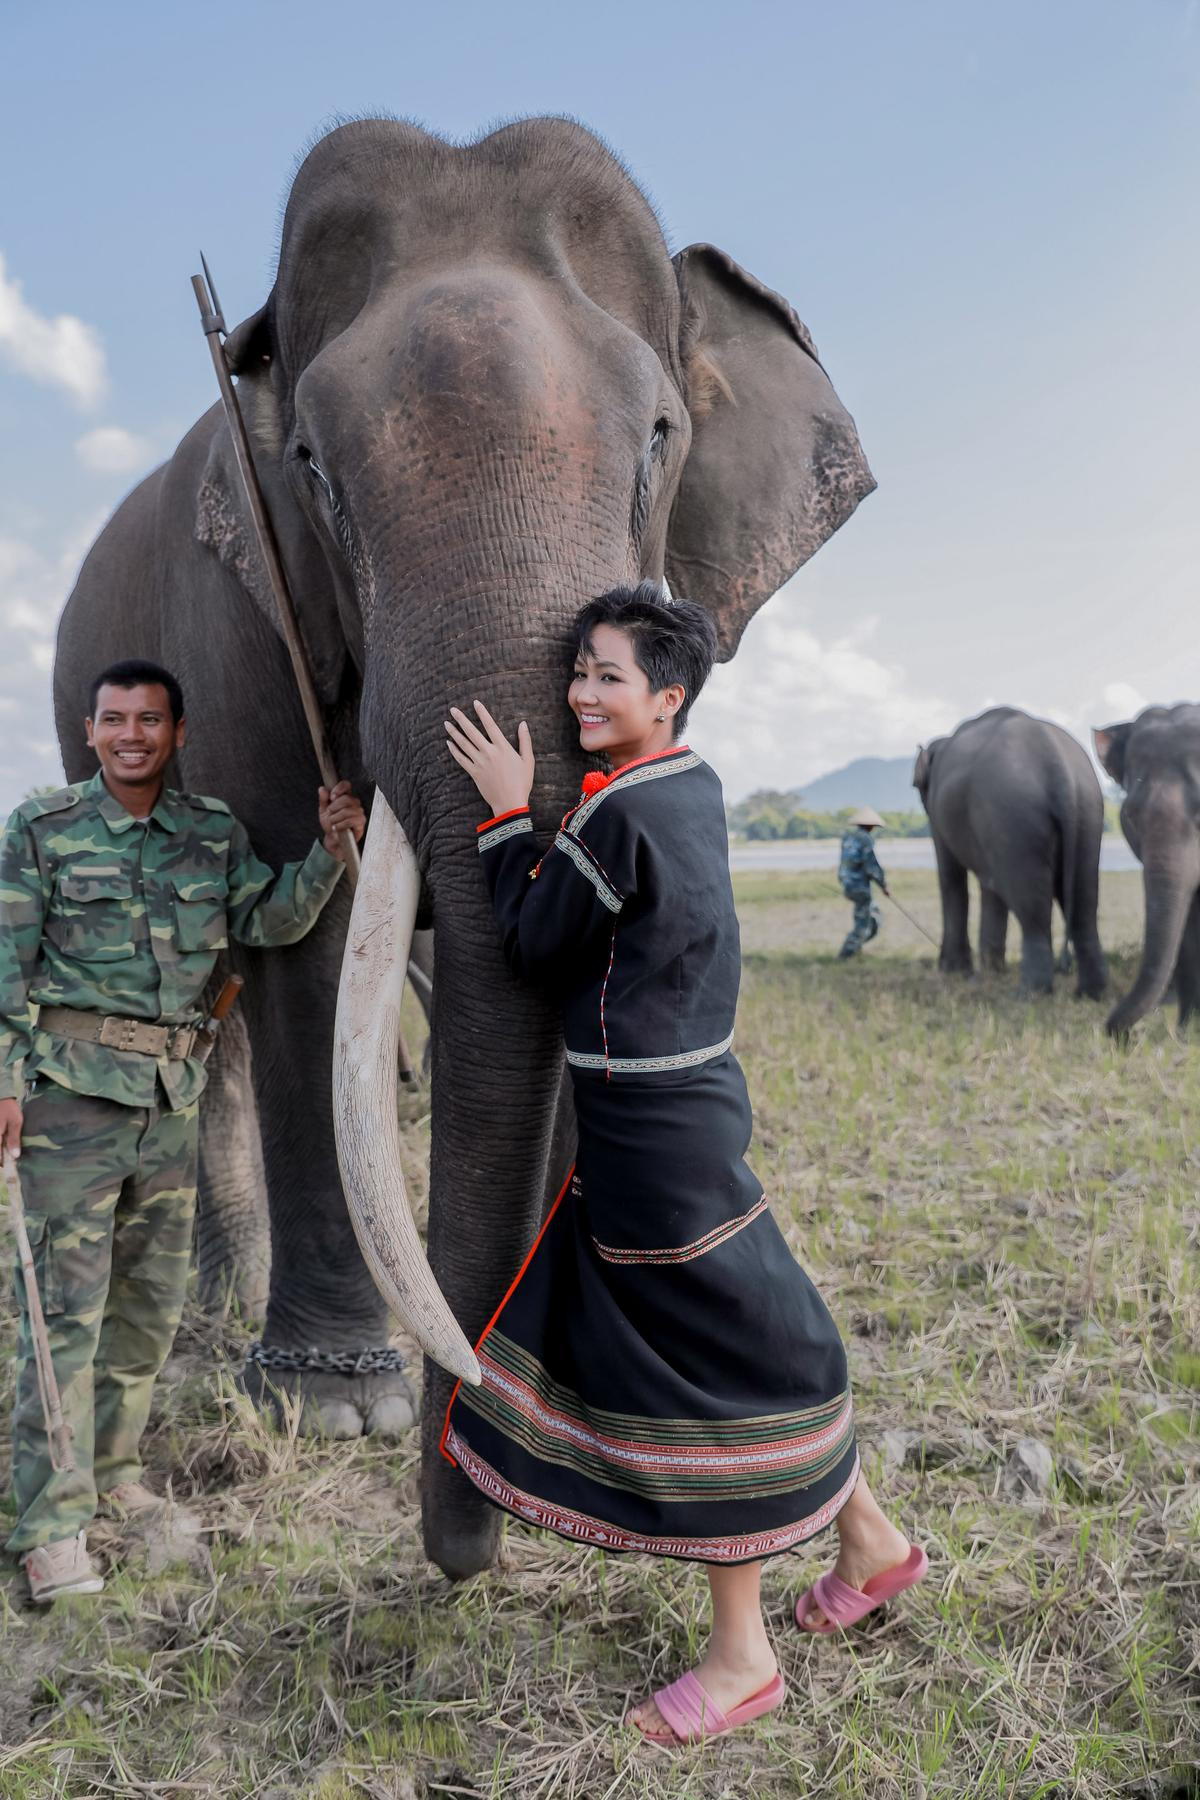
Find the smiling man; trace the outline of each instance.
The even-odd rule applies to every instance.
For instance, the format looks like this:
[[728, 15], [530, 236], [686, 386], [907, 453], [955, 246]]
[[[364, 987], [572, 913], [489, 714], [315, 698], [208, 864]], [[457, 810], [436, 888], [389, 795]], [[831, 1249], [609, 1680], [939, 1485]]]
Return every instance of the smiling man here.
[[16, 1522], [7, 1546], [23, 1560], [34, 1600], [98, 1591], [103, 1584], [87, 1553], [86, 1530], [100, 1500], [119, 1516], [149, 1512], [161, 1503], [142, 1483], [138, 1448], [154, 1385], [179, 1323], [188, 1272], [195, 1198], [198, 1101], [206, 1080], [197, 1037], [200, 997], [229, 938], [257, 947], [294, 943], [311, 928], [342, 873], [341, 830], [362, 836], [364, 811], [345, 783], [317, 793], [322, 841], [277, 875], [254, 855], [245, 831], [222, 802], [165, 788], [166, 764], [186, 737], [182, 690], [174, 676], [151, 662], [123, 661], [106, 668], [93, 683], [85, 731], [101, 767], [92, 780], [26, 801], [12, 814], [0, 844], [0, 1147], [20, 1155], [27, 1222], [64, 1415], [73, 1432], [76, 1470], [56, 1473], [50, 1464], [23, 1291], [12, 1440]]

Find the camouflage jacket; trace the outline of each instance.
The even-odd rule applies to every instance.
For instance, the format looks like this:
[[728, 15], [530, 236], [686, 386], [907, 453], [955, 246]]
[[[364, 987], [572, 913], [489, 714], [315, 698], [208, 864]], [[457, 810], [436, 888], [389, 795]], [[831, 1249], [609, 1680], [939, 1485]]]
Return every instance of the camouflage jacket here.
[[838, 878], [845, 894], [849, 897], [868, 894], [871, 881], [883, 887], [886, 883], [886, 878], [875, 852], [870, 832], [862, 827], [852, 827], [842, 836]]
[[344, 866], [317, 842], [302, 863], [290, 863], [277, 875], [253, 854], [245, 830], [221, 801], [166, 789], [146, 820], [136, 819], [112, 796], [98, 773], [90, 781], [26, 801], [11, 815], [0, 843], [0, 1098], [20, 1097], [24, 1080], [43, 1072], [71, 1090], [141, 1107], [152, 1103], [159, 1079], [173, 1108], [187, 1105], [202, 1091], [206, 1077], [200, 1061], [161, 1058], [60, 1037], [38, 1028], [32, 1008], [54, 1005], [151, 1021], [197, 1023], [199, 998], [228, 939], [255, 946], [290, 944], [307, 934], [333, 890]]

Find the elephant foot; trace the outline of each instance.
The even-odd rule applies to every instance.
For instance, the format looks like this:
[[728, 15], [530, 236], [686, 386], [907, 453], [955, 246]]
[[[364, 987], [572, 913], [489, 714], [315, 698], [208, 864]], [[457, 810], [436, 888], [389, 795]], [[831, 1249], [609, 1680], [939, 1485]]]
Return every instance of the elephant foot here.
[[939, 969], [941, 973], [951, 975], [959, 975], [970, 978], [974, 973], [973, 964], [969, 957], [965, 959], [954, 957], [939, 960]]
[[316, 1368], [279, 1368], [249, 1360], [242, 1374], [242, 1384], [254, 1402], [272, 1413], [277, 1422], [282, 1419], [284, 1395], [300, 1400], [299, 1430], [304, 1434], [339, 1439], [370, 1435], [393, 1441], [402, 1437], [415, 1423], [419, 1408], [403, 1367], [356, 1373]]

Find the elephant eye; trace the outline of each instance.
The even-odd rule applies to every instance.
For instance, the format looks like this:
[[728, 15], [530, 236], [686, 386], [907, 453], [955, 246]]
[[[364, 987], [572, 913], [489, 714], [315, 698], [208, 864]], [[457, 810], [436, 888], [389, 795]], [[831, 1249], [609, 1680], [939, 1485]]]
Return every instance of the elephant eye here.
[[652, 473], [655, 464], [665, 462], [667, 441], [672, 428], [670, 420], [661, 416], [656, 422], [635, 477], [631, 517], [632, 536], [639, 545], [649, 520]]
[[323, 488], [332, 507], [336, 508], [336, 500], [331, 482], [315, 458], [306, 446], [301, 445], [297, 452], [298, 457], [306, 466], [310, 477]]

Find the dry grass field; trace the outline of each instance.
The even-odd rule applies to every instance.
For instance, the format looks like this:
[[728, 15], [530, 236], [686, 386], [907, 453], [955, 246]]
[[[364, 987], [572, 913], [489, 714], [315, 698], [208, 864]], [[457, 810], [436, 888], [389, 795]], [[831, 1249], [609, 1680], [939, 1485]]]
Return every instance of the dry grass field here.
[[[1102, 1036], [1103, 1009], [1074, 1000], [1067, 981], [1050, 1000], [1022, 1002], [1012, 974], [966, 982], [939, 979], [926, 941], [892, 911], [865, 958], [846, 966], [832, 957], [850, 914], [828, 875], [767, 873], [738, 878], [746, 963], [738, 1042], [757, 1112], [755, 1162], [793, 1246], [828, 1298], [850, 1345], [864, 1455], [878, 1494], [931, 1553], [931, 1579], [870, 1626], [842, 1639], [801, 1640], [789, 1604], [831, 1555], [830, 1537], [769, 1565], [764, 1586], [790, 1702], [759, 1729], [675, 1756], [642, 1747], [620, 1727], [629, 1699], [689, 1664], [704, 1632], [702, 1576], [677, 1565], [604, 1557], [510, 1526], [503, 1568], [455, 1589], [422, 1559], [417, 1525], [414, 1446], [320, 1445], [265, 1428], [234, 1385], [246, 1323], [190, 1316], [160, 1390], [147, 1459], [184, 1511], [148, 1542], [103, 1527], [94, 1539], [111, 1572], [104, 1596], [33, 1615], [14, 1573], [0, 1587], [0, 1797], [162, 1796], [162, 1800], [409, 1800], [440, 1795], [535, 1800], [823, 1796], [835, 1800], [1179, 1800], [1199, 1793], [1200, 1729], [1200, 1032], [1182, 1042], [1164, 1011], [1123, 1051]], [[1105, 877], [1102, 928], [1119, 986], [1130, 981], [1141, 920], [1138, 876]], [[912, 872], [895, 880], [899, 901], [937, 933], [935, 878]], [[407, 1099], [410, 1164], [428, 1143], [427, 1095]], [[1024, 1439], [1042, 1446], [1043, 1483], [1027, 1486], [1016, 1451]]]

